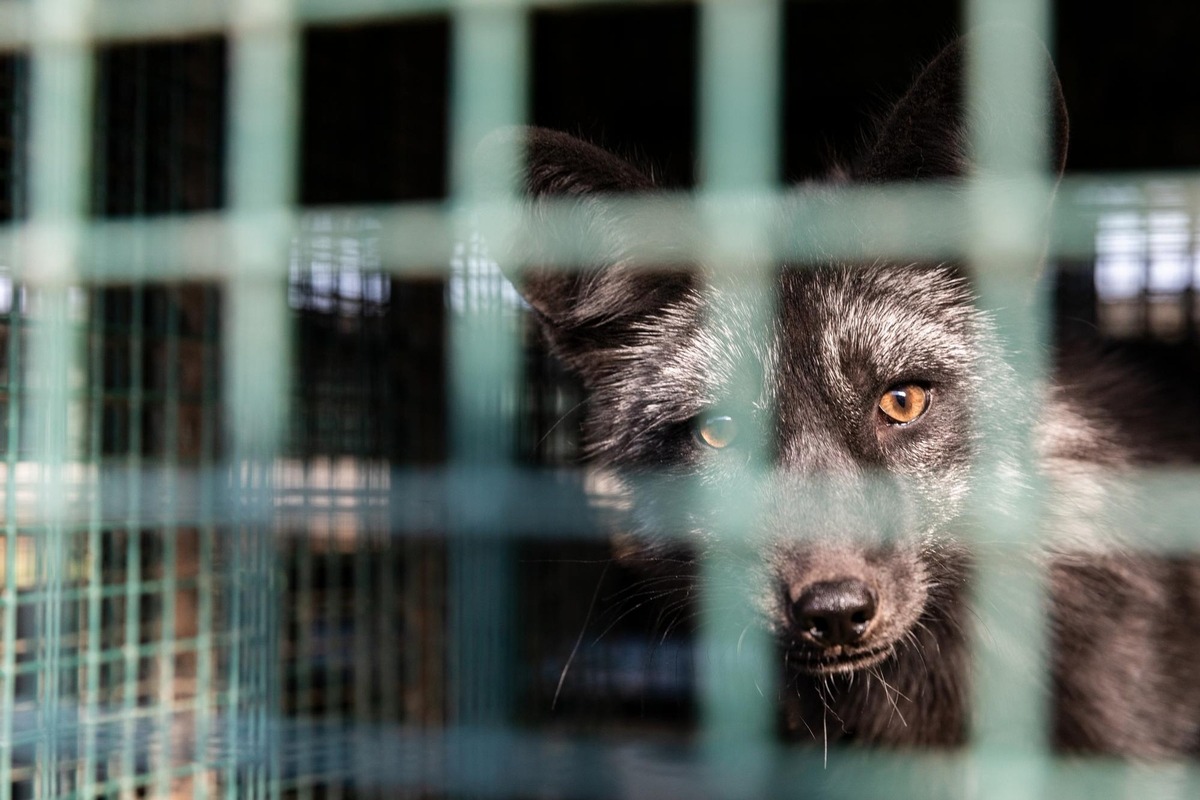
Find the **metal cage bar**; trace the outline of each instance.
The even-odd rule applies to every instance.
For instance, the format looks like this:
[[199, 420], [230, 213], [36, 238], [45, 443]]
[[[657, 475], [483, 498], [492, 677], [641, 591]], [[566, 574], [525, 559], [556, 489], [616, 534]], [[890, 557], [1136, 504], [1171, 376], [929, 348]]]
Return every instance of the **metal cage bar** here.
[[[586, 738], [564, 739], [520, 730], [512, 710], [514, 590], [509, 539], [534, 526], [561, 537], [596, 537], [595, 529], [537, 510], [557, 499], [552, 476], [516, 465], [512, 438], [518, 401], [520, 330], [514, 307], [487, 277], [451, 322], [452, 459], [428, 474], [387, 472], [387, 489], [402, 500], [430, 490], [453, 504], [439, 517], [449, 531], [450, 724], [439, 731], [375, 724], [366, 684], [355, 683], [352, 719], [319, 726], [283, 715], [279, 675], [280, 581], [275, 534], [292, 378], [287, 248], [306, 229], [296, 209], [295, 171], [299, 25], [311, 22], [356, 22], [448, 11], [454, 22], [450, 200], [331, 211], [331, 219], [375, 218], [388, 274], [447, 276], [451, 249], [481, 226], [521, 224], [519, 202], [503, 181], [522, 161], [515, 148], [482, 167], [471, 156], [486, 132], [526, 120], [530, 9], [575, 2], [450, 2], [446, 0], [254, 0], [206, 3], [140, 0], [41, 0], [0, 4], [0, 48], [31, 51], [31, 136], [40, 143], [30, 166], [28, 216], [0, 226], [0, 246], [33, 311], [14, 300], [8, 312], [2, 659], [0, 665], [0, 800], [26, 785], [36, 796], [165, 795], [189, 775], [193, 797], [314, 795], [314, 785], [490, 795], [547, 791], [590, 797], [617, 793], [608, 775], [620, 748]], [[689, 217], [712, 236], [680, 250], [765, 287], [766, 267], [776, 257], [912, 254], [969, 257], [980, 269], [982, 298], [1025, 356], [1017, 368], [1032, 381], [1045, 372], [1046, 301], [1017, 313], [1012, 276], [1040, 258], [1043, 209], [1052, 191], [1043, 161], [1046, 131], [1030, 125], [996, 140], [977, 124], [972, 142], [983, 168], [970, 179], [970, 205], [936, 187], [846, 188], [832, 205], [777, 187], [779, 2], [704, 2], [701, 26], [701, 189], [647, 205], [635, 198], [624, 201], [650, 225]], [[1017, 590], [1027, 603], [1013, 614], [1011, 574], [984, 568], [979, 596], [987, 625], [1020, 631], [1024, 675], [980, 655], [982, 717], [967, 755], [847, 755], [847, 766], [828, 772], [818, 755], [785, 753], [772, 744], [768, 704], [742, 689], [770, 682], [766, 643], [750, 636], [748, 665], [706, 665], [704, 742], [663, 761], [685, 766], [690, 792], [733, 794], [760, 797], [803, 781], [834, 794], [850, 786], [925, 798], [925, 772], [941, 769], [983, 797], [1022, 797], [1055, 790], [1072, 797], [1136, 775], [1108, 764], [1057, 765], [1047, 754], [1038, 678], [1045, 670], [1039, 576], [1026, 574]], [[86, 208], [94, 45], [202, 33], [231, 38], [228, 202], [226, 210], [133, 220], [88, 218]], [[101, 360], [104, 292], [89, 294], [82, 325], [77, 287], [198, 278], [224, 281], [224, 364], [206, 350], [200, 468], [191, 473], [170, 455], [156, 484], [139, 428], [149, 405], [143, 356], [148, 295], [132, 294], [126, 453], [119, 468], [103, 462], [103, 373], [78, 382], [84, 362]], [[1092, 255], [1101, 179], [1064, 180], [1050, 250], [1061, 255]], [[1042, 77], [998, 57], [985, 34], [971, 63], [970, 97], [1004, 93], [1037, 105]], [[1171, 525], [1163, 548], [1194, 548], [1194, 471], [1143, 480]], [[1047, 1], [971, 0], [972, 22], [1014, 22], [1046, 37]], [[739, 211], [749, 197], [758, 211], [785, 211], [789, 226], [814, 226], [826, 234], [798, 244]], [[181, 377], [167, 373], [165, 453], [179, 452]], [[713, 651], [737, 632], [726, 595], [707, 596]], [[197, 678], [191, 705], [174, 697], [175, 659], [186, 646], [195, 650]], [[1018, 551], [1031, 545], [1037, 497], [1017, 525], [986, 530]], [[359, 584], [354, 591], [354, 653], [368, 655], [369, 592]], [[187, 638], [174, 628], [180, 592], [194, 585], [198, 599], [196, 636]], [[123, 530], [123, 584], [105, 585], [101, 552], [118, 534]], [[182, 529], [198, 529], [195, 581], [178, 572]], [[20, 507], [19, 467], [28, 461], [39, 465], [36, 508]], [[1200, 211], [1200, 175], [1169, 175], [1190, 211]], [[1163, 175], [1120, 177], [1140, 208]], [[179, 302], [167, 313], [168, 362], [179, 358]], [[162, 574], [149, 577], [147, 528], [160, 530]], [[68, 472], [78, 460], [91, 467], [81, 501]], [[142, 612], [152, 598], [163, 620], [152, 642]], [[366, 538], [358, 538], [354, 574], [370, 573]], [[1197, 771], [1180, 768], [1184, 779], [1161, 790], [1184, 796]], [[312, 562], [300, 557], [300, 587], [313, 585]], [[224, 462], [215, 407], [227, 410]], [[990, 178], [993, 166], [1020, 174], [1016, 183]], [[119, 610], [120, 648], [104, 638]], [[189, 517], [175, 506], [192, 493], [200, 498]], [[17, 657], [21, 638], [36, 642], [33, 658]], [[171, 737], [190, 709], [190, 730], [179, 741]], [[579, 266], [568, 244], [560, 255], [565, 269]], [[323, 757], [305, 765], [284, 747]], [[316, 646], [302, 635], [299, 654], [312, 656]], [[146, 665], [153, 665], [155, 689], [144, 689]], [[96, 487], [120, 486], [116, 502]], [[403, 660], [390, 641], [389, 664]]]

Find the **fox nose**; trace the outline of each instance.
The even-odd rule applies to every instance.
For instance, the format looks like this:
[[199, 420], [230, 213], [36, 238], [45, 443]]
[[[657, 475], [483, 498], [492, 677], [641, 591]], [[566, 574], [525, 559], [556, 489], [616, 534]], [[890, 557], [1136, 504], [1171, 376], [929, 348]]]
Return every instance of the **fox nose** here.
[[797, 599], [790, 602], [789, 608], [792, 622], [799, 634], [810, 641], [827, 647], [852, 644], [860, 640], [867, 630], [876, 613], [877, 604], [875, 592], [864, 582], [853, 578], [833, 581], [819, 582], [805, 587]]

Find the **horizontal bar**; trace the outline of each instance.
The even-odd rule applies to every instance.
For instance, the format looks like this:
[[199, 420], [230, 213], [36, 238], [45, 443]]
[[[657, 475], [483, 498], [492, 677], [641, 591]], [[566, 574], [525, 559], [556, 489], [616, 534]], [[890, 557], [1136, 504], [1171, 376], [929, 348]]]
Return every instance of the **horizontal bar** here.
[[[62, 749], [62, 759], [68, 760], [78, 755], [69, 744], [72, 736], [82, 736], [87, 729], [101, 729], [99, 737], [98, 759], [105, 759], [128, 752], [129, 744], [133, 745], [136, 755], [145, 756], [161, 745], [160, 739], [162, 732], [156, 721], [160, 711], [153, 705], [130, 709], [113, 706], [92, 709], [64, 704], [52, 725], [39, 725], [35, 710], [19, 709], [14, 713], [13, 734], [11, 740], [0, 742], [0, 757], [11, 757], [14, 762], [24, 761], [27, 753], [39, 742], [56, 737]], [[197, 697], [176, 702], [171, 709], [176, 716], [189, 716], [203, 711], [207, 700], [213, 706], [220, 705], [220, 699], [213, 701], [208, 698]], [[126, 741], [124, 729], [108, 734], [102, 729], [126, 725], [130, 719], [138, 723], [133, 733], [133, 743]], [[170, 733], [183, 739], [190, 735], [190, 730], [172, 726]], [[220, 742], [213, 742], [213, 751], [219, 750]]]
[[[56, 519], [68, 534], [86, 532], [90, 525], [121, 529], [134, 517], [142, 528], [228, 526], [239, 523], [272, 524], [285, 535], [317, 535], [325, 539], [341, 530], [348, 548], [356, 536], [385, 529], [418, 536], [443, 536], [449, 528], [451, 509], [467, 534], [510, 536], [526, 535], [546, 530], [557, 536], [603, 537], [604, 531], [588, 514], [578, 487], [583, 478], [571, 470], [511, 470], [500, 467], [457, 467], [391, 470], [374, 465], [361, 470], [349, 465], [317, 470], [296, 460], [275, 463], [271, 502], [245, 506], [238, 505], [236, 492], [220, 492], [214, 508], [204, 488], [230, 485], [230, 467], [194, 468], [144, 467], [138, 470], [117, 467], [77, 465], [67, 470], [66, 500]], [[37, 475], [37, 465], [31, 462], [17, 466], [15, 509], [18, 537], [39, 536], [43, 522], [37, 501], [37, 484], [27, 484], [19, 475]], [[522, 497], [522, 502], [500, 510], [490, 498], [499, 496]], [[130, 508], [129, 497], [142, 497], [136, 508]]]
[[[74, 655], [59, 655], [52, 664], [33, 658], [21, 661], [11, 670], [0, 670], [0, 679], [16, 675], [33, 675], [43, 673], [49, 669], [76, 670], [82, 667], [92, 667], [134, 660], [139, 661], [159, 660], [166, 657], [199, 652], [204, 649], [226, 646], [240, 640], [254, 642], [262, 638], [232, 633], [214, 635], [204, 642], [197, 638], [177, 639], [172, 642], [159, 641], [130, 647], [124, 645], [109, 647], [94, 655], [85, 651], [80, 647], [63, 646], [62, 650], [68, 652], [75, 651]], [[112, 713], [115, 718], [121, 715], [120, 711]]]
[[[709, 250], [702, 234], [711, 215], [743, 213], [748, 205], [771, 223], [773, 252], [778, 259], [818, 262], [837, 260], [854, 262], [883, 257], [918, 260], [964, 259], [971, 250], [972, 234], [960, 183], [799, 189], [767, 193], [665, 194], [612, 198], [609, 213], [629, 222], [621, 234], [631, 253], [660, 264], [702, 259]], [[126, 283], [130, 281], [225, 280], [238, 276], [233, 247], [256, 228], [254, 214], [205, 213], [135, 219], [94, 220], [62, 235], [81, 237], [77, 280], [89, 283]], [[423, 203], [262, 212], [262, 229], [289, 234], [295, 246], [308, 246], [320, 237], [378, 237], [379, 271], [418, 278], [446, 275], [454, 245], [472, 235], [474, 216], [450, 204]], [[1065, 180], [1059, 188], [1051, 229], [1050, 254], [1064, 258], [1087, 259], [1096, 253], [1096, 227], [1105, 214], [1166, 209], [1185, 212], [1200, 221], [1200, 172], [1180, 175], [1139, 174], [1113, 179], [1081, 176]], [[494, 238], [527, 243], [520, 257], [537, 257], [568, 269], [586, 264], [587, 246], [571, 236], [544, 236], [546, 230], [578, 231], [573, 202], [550, 202], [536, 220], [527, 218], [519, 207], [499, 207], [494, 215], [513, 223], [491, 233]], [[16, 256], [29, 251], [29, 241], [54, 239], [55, 231], [43, 224], [11, 223], [0, 227], [0, 267], [14, 278], [37, 285], [63, 280]], [[989, 190], [1026, 192], [1033, 203], [1052, 189], [1049, 185], [1019, 187], [997, 182]], [[279, 258], [278, 274], [304, 267], [294, 249], [292, 265]], [[539, 232], [535, 253], [528, 242]], [[736, 270], [736, 263], [715, 267]]]
[[[342, 740], [327, 736], [305, 740], [315, 751], [289, 751], [293, 764], [323, 765], [329, 773], [340, 774], [351, 766], [343, 760], [368, 751], [377, 758], [356, 760], [355, 787], [418, 787], [426, 791], [490, 796], [566, 796], [584, 798], [626, 797], [647, 792], [663, 796], [702, 798], [718, 796], [707, 751], [693, 741], [669, 741], [623, 732], [619, 744], [593, 738], [507, 729], [491, 730], [454, 729], [435, 731], [398, 727], [348, 727]], [[883, 797], [928, 800], [981, 796], [978, 765], [967, 752], [894, 751], [832, 745], [828, 747], [747, 742], [748, 758], [770, 766], [763, 796], [841, 798]], [[1180, 763], [1131, 767], [1115, 760], [1074, 756], [1059, 760], [1039, 754], [1033, 757], [998, 749], [987, 755], [993, 767], [1008, 775], [1020, 774], [1032, 759], [1051, 764], [1050, 783], [1058, 800], [1100, 800], [1106, 794], [1096, 786], [1110, 788], [1112, 798], [1138, 794], [1138, 786], [1156, 787], [1161, 779], [1176, 785], [1196, 784], [1200, 768]], [[471, 769], [451, 770], [444, 765], [470, 763]]]
[[[33, 589], [23, 589], [16, 593], [13, 604], [19, 607], [51, 602], [69, 602], [96, 599], [102, 600], [129, 597], [129, 588], [125, 583], [105, 584], [98, 587], [94, 584], [77, 582], [68, 576], [65, 588], [55, 594]], [[176, 578], [171, 581], [155, 579], [138, 581], [136, 593], [146, 597], [160, 596], [169, 592], [188, 591], [197, 589], [202, 585], [199, 577], [188, 578]], [[6, 597], [0, 597], [0, 608], [7, 606], [9, 601]], [[222, 580], [210, 578], [207, 586]], [[4, 667], [0, 667], [1, 675]]]
[[[605, 538], [614, 515], [621, 514], [623, 498], [603, 472], [576, 468], [507, 468], [503, 466], [452, 466], [421, 468], [393, 468], [383, 462], [357, 462], [350, 458], [311, 462], [283, 458], [273, 464], [270, 501], [242, 508], [233, 492], [220, 492], [217, 507], [204, 506], [205, 486], [226, 486], [239, 472], [226, 464], [205, 468], [70, 466], [66, 469], [65, 505], [54, 518], [69, 533], [86, 531], [91, 524], [120, 529], [133, 517], [145, 528], [223, 526], [239, 522], [272, 525], [276, 534], [302, 539], [311, 535], [325, 543], [341, 542], [349, 551], [365, 533], [440, 539], [449, 535], [452, 511], [455, 535], [487, 537]], [[1200, 518], [1200, 467], [1121, 472], [1113, 497], [1112, 531], [1130, 531], [1130, 541], [1096, 542], [1096, 546], [1122, 546], [1141, 552], [1190, 552], [1200, 543], [1194, 520]], [[18, 477], [8, 482], [0, 464], [0, 485], [15, 485], [18, 537], [37, 537], [44, 523], [37, 504], [36, 483], [27, 485], [22, 477], [36, 475], [36, 463], [18, 464]], [[745, 491], [752, 492], [759, 481], [772, 481], [769, 472], [745, 480]], [[143, 498], [135, 510], [127, 504], [131, 495]], [[496, 503], [496, 498], [520, 498], [520, 502]]]
[[[318, 784], [349, 779], [358, 790], [407, 788], [424, 792], [496, 797], [527, 796], [566, 796], [596, 800], [629, 796], [654, 785], [659, 796], [714, 797], [706, 751], [695, 741], [624, 731], [619, 739], [505, 728], [457, 728], [435, 729], [398, 725], [369, 725], [331, 717], [317, 719], [276, 717], [266, 720], [266, 737], [281, 754], [281, 780]], [[953, 800], [978, 794], [978, 767], [966, 751], [893, 751], [833, 745], [828, 748], [766, 742], [749, 744], [758, 760], [771, 765], [766, 796], [794, 796], [800, 786], [805, 796], [831, 798], [885, 797]], [[0, 743], [0, 756], [8, 749], [17, 762], [32, 754], [31, 744], [56, 733], [65, 760], [77, 756], [69, 749], [72, 738], [97, 729], [97, 759], [106, 759], [132, 745], [143, 758], [151, 756], [164, 733], [178, 739], [177, 752], [188, 752], [189, 718], [200, 711], [191, 704], [181, 704], [168, 731], [153, 720], [154, 709], [138, 710], [132, 743], [125, 740], [119, 727], [128, 715], [116, 712], [102, 721], [85, 719], [78, 710], [62, 709], [54, 732], [38, 726], [34, 711], [18, 711], [14, 716], [14, 742]], [[1160, 795], [1155, 788], [1198, 784], [1200, 767], [1184, 763], [1130, 765], [1110, 759], [1074, 755], [1060, 759], [1042, 756], [1050, 765], [1049, 782], [1059, 800], [1099, 800], [1107, 796]], [[258, 765], [267, 757], [265, 748], [229, 748], [220, 732], [233, 728], [244, 731], [261, 721], [249, 715], [231, 717], [224, 711], [206, 748], [211, 764]], [[1018, 775], [1030, 759], [1025, 755], [998, 750], [987, 755], [996, 769]]]
[[217, 35], [235, 28], [272, 32], [301, 24], [360, 24], [365, 22], [450, 13], [459, 8], [549, 8], [592, 7], [605, 4], [627, 5], [627, 0], [295, 0], [291, 21], [272, 16], [256, 19], [240, 13], [236, 0], [97, 0], [88, 17], [48, 30], [36, 31], [32, 3], [15, 0], [3, 0], [0, 4], [0, 51], [26, 49], [36, 41], [72, 44], [121, 42]]

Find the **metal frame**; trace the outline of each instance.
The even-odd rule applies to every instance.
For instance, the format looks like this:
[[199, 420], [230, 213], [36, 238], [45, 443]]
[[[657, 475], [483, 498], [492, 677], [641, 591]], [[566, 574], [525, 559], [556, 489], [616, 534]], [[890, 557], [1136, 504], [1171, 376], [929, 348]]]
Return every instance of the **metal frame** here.
[[[1056, 761], [1046, 750], [1037, 671], [1009, 671], [979, 647], [978, 721], [969, 750], [958, 754], [839, 753], [836, 758], [776, 746], [768, 703], [745, 687], [771, 683], [767, 643], [750, 636], [748, 656], [733, 666], [704, 658], [703, 737], [657, 758], [599, 742], [538, 735], [510, 728], [512, 598], [506, 538], [514, 520], [547, 525], [538, 502], [556, 497], [552, 481], [507, 463], [519, 374], [517, 328], [504, 302], [458, 314], [451, 329], [452, 462], [431, 478], [450, 507], [440, 517], [449, 531], [451, 725], [440, 731], [347, 724], [319, 728], [280, 715], [278, 573], [271, 530], [282, 475], [292, 346], [286, 289], [289, 243], [305, 230], [295, 188], [300, 25], [446, 13], [453, 18], [450, 200], [338, 211], [332, 217], [379, 219], [383, 263], [399, 275], [447, 262], [454, 241], [476, 225], [520, 226], [519, 203], [471, 164], [476, 142], [489, 131], [525, 121], [529, 9], [575, 0], [296, 0], [35, 0], [0, 3], [0, 48], [30, 52], [31, 156], [27, 217], [0, 227], [0, 260], [36, 299], [38, 314], [27, 324], [10, 315], [0, 696], [0, 800], [26, 779], [38, 797], [169, 794], [177, 779], [192, 776], [192, 796], [308, 794], [322, 778], [341, 778], [360, 788], [434, 794], [619, 796], [622, 772], [639, 758], [676, 767], [679, 794], [758, 797], [775, 795], [952, 797], [1113, 796], [1112, 786], [1154, 787], [1155, 797], [1194, 796], [1200, 777], [1194, 767], [1138, 768], [1097, 761]], [[1027, 209], [1044, 207], [1055, 188], [1044, 168], [1045, 130], [972, 131], [980, 171], [968, 181], [968, 204], [936, 187], [845, 188], [834, 213], [776, 186], [780, 0], [708, 0], [700, 6], [700, 189], [638, 207], [639, 213], [706, 220], [711, 240], [679, 244], [719, 268], [749, 248], [775, 257], [798, 256], [761, 222], [773, 211], [826, 235], [804, 245], [830, 257], [913, 253], [967, 257], [979, 269], [983, 300], [1025, 356], [1017, 368], [1031, 379], [1043, 374], [1044, 305], [1012, 302], [1040, 258], [1045, 221]], [[210, 442], [199, 470], [169, 465], [162, 475], [132, 457], [124, 475], [72, 470], [95, 447], [71, 439], [75, 376], [91, 356], [83, 346], [73, 286], [184, 279], [224, 281], [224, 461]], [[204, 33], [230, 37], [228, 200], [225, 210], [143, 220], [97, 220], [86, 209], [94, 45]], [[199, 526], [199, 633], [190, 644], [200, 661], [197, 701], [187, 730], [180, 731], [171, 697], [147, 710], [134, 684], [143, 658], [158, 659], [166, 682], [181, 641], [168, 624], [157, 646], [138, 648], [141, 527], [165, 523], [162, 583], [179, 587], [172, 525]], [[994, 568], [983, 569], [977, 602], [988, 628], [1018, 631], [1026, 664], [1043, 659], [1039, 576], [1027, 574], [1019, 591], [1031, 600], [1014, 619]], [[1056, 255], [1093, 255], [1097, 197], [1113, 184], [1081, 176], [1058, 188], [1061, 210], [1050, 240]], [[126, 530], [125, 643], [119, 654], [101, 647], [101, 539], [114, 521]], [[1012, 65], [982, 37], [970, 64], [969, 97], [1001, 92], [1033, 103], [1045, 95], [1034, 65]], [[968, 28], [997, 21], [1022, 25], [1047, 38], [1049, 0], [967, 0]], [[1195, 513], [1187, 474], [1149, 479], [1148, 489], [1181, 524]], [[1033, 501], [1017, 523], [986, 532], [1015, 553], [1028, 546], [1038, 508]], [[123, 666], [122, 704], [114, 709], [98, 703], [101, 662], [116, 658]], [[37, 609], [36, 672], [17, 658], [18, 611]], [[705, 649], [728, 645], [727, 597], [709, 597]], [[426, 491], [431, 475], [391, 474], [393, 497]], [[90, 554], [82, 591], [71, 578], [76, 537]], [[22, 504], [21, 464], [37, 464], [35, 504]], [[85, 703], [73, 705], [71, 658], [86, 664]], [[1193, 209], [1200, 208], [1200, 177], [1172, 174]], [[66, 632], [76, 623], [89, 629], [84, 653], [65, 652]], [[215, 605], [218, 545], [234, 556]], [[1118, 183], [1146, 196], [1160, 176], [1130, 176]], [[33, 674], [38, 702], [23, 701], [16, 684]], [[15, 578], [30, 546], [35, 576]], [[513, 151], [493, 165], [501, 176], [519, 159]], [[1194, 545], [1183, 525], [1168, 547]], [[83, 599], [87, 620], [63, 621]], [[74, 758], [85, 765], [70, 776], [59, 767]], [[183, 750], [192, 753], [187, 769], [171, 767]], [[1020, 177], [1000, 182], [985, 177], [999, 171]], [[184, 513], [173, 503], [199, 497]], [[742, 213], [749, 197], [759, 214]]]

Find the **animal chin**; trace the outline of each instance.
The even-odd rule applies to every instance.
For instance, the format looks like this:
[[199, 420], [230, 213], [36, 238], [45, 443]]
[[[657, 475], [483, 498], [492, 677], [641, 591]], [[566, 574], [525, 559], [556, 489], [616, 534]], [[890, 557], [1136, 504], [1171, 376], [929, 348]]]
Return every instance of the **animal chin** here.
[[887, 659], [894, 651], [894, 642], [890, 642], [871, 647], [818, 649], [801, 645], [791, 647], [788, 652], [788, 663], [791, 667], [807, 674], [816, 675], [848, 674], [869, 668]]

